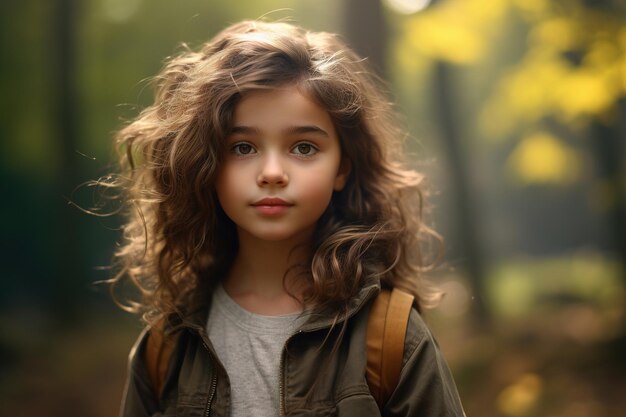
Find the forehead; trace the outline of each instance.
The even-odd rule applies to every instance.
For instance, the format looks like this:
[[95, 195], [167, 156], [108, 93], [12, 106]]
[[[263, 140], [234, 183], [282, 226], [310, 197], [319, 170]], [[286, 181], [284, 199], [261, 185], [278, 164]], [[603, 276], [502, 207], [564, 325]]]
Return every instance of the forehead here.
[[233, 121], [235, 126], [251, 126], [263, 130], [287, 126], [310, 125], [317, 125], [325, 129], [334, 130], [332, 120], [326, 109], [316, 102], [311, 96], [295, 86], [287, 86], [264, 90], [255, 90], [244, 94], [235, 107]]

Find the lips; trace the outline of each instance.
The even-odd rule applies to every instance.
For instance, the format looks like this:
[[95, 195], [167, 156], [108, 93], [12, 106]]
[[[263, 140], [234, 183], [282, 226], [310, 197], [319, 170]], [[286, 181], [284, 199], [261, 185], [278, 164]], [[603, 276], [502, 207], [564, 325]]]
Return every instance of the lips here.
[[266, 216], [272, 216], [279, 215], [283, 214], [289, 210], [289, 208], [293, 206], [293, 204], [279, 198], [264, 198], [253, 203], [252, 206], [259, 214]]
[[293, 204], [279, 198], [264, 198], [252, 204], [252, 205], [256, 207], [265, 206], [284, 206], [288, 207], [293, 205]]

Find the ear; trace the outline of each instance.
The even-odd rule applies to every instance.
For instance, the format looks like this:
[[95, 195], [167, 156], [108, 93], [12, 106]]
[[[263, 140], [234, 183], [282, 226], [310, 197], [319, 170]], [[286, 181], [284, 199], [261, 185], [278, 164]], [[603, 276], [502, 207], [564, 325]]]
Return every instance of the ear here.
[[352, 165], [350, 160], [343, 156], [341, 161], [334, 184], [334, 191], [341, 191], [347, 183], [347, 180], [351, 171]]

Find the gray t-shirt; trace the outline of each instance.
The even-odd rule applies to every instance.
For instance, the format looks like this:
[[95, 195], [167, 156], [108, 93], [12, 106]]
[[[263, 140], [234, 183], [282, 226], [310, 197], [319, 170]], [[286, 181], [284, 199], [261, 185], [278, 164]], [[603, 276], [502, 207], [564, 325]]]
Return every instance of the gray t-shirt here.
[[231, 417], [253, 416], [258, 417], [276, 417], [279, 413], [279, 370], [282, 351], [285, 342], [306, 319], [298, 313], [279, 316], [265, 316], [252, 313], [244, 309], [232, 300], [220, 284], [214, 293], [208, 318], [207, 331], [219, 359], [225, 367], [230, 381], [232, 402]]

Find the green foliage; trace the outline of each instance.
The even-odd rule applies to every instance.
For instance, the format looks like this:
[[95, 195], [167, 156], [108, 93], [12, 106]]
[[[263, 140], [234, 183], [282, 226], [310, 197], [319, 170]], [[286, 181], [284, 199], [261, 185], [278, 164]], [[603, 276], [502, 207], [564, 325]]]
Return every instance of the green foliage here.
[[489, 300], [496, 317], [517, 317], [530, 314], [534, 310], [543, 305], [564, 305], [576, 303], [589, 303], [605, 311], [622, 308], [626, 296], [620, 274], [620, 265], [616, 260], [588, 252], [580, 252], [573, 255], [541, 259], [523, 258], [504, 261], [494, 267], [487, 279]]

